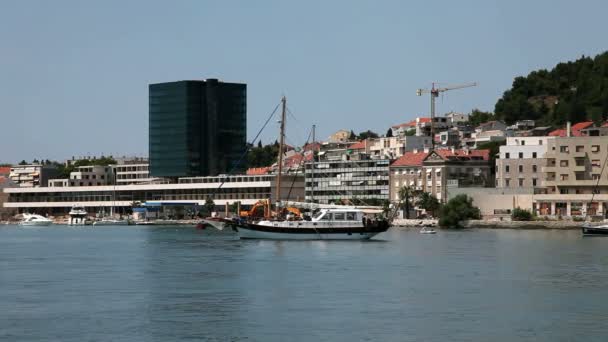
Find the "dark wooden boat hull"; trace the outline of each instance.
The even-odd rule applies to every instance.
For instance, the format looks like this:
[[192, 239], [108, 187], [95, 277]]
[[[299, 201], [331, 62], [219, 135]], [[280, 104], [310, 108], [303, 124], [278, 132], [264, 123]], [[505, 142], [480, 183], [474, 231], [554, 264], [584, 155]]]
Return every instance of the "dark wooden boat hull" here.
[[269, 239], [286, 240], [290, 239], [299, 240], [363, 240], [368, 239], [380, 233], [387, 231], [389, 227], [388, 223], [384, 222], [371, 227], [351, 228], [345, 227], [317, 228], [301, 227], [276, 227], [261, 225], [250, 223], [244, 223], [237, 225], [237, 233], [241, 239]]

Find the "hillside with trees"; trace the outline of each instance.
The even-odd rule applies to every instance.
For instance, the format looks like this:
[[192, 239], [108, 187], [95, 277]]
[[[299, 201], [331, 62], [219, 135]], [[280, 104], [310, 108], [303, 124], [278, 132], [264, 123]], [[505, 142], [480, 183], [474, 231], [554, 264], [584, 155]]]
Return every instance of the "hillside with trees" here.
[[608, 118], [608, 51], [593, 58], [584, 56], [573, 62], [560, 63], [550, 71], [543, 69], [531, 72], [528, 76], [515, 78], [511, 89], [507, 90], [495, 105], [495, 114], [496, 118], [511, 124], [518, 120], [525, 119], [537, 120], [537, 125], [561, 125], [568, 121], [575, 122], [590, 120], [598, 123]]

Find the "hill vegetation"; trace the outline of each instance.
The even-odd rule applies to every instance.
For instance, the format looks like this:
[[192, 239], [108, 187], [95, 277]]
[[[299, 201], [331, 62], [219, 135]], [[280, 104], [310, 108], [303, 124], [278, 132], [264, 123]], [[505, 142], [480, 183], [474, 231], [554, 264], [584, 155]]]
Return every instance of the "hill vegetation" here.
[[608, 118], [608, 51], [593, 58], [584, 56], [573, 62], [560, 63], [550, 71], [543, 69], [531, 72], [528, 76], [515, 78], [511, 89], [507, 90], [495, 105], [495, 117], [510, 124], [518, 120], [527, 119], [537, 120], [537, 125], [561, 125], [568, 121], [575, 122], [590, 120], [598, 123]]

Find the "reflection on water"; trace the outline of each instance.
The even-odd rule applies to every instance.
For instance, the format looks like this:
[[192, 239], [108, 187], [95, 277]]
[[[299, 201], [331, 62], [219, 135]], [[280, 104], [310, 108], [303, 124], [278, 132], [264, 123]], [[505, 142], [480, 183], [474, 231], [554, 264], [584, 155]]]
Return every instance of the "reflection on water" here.
[[424, 341], [602, 340], [608, 333], [608, 239], [585, 239], [576, 231], [535, 230], [531, 231], [495, 230], [440, 231], [436, 236], [394, 229], [377, 237], [379, 241], [241, 241], [229, 233], [187, 228], [131, 227], [21, 229], [17, 227], [1, 227], [0, 232], [0, 340], [21, 341], [51, 340], [174, 341], [181, 340], [246, 341], [351, 341], [355, 340]]

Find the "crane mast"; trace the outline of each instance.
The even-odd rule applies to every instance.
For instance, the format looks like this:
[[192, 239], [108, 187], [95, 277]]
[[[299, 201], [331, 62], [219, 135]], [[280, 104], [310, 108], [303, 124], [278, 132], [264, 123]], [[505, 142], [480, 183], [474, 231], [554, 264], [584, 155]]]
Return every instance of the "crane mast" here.
[[435, 144], [435, 110], [436, 106], [435, 104], [435, 100], [439, 95], [441, 93], [452, 90], [465, 88], [477, 86], [476, 82], [462, 84], [444, 87], [441, 88], [437, 87], [435, 82], [433, 82], [431, 89], [417, 89], [417, 96], [422, 96], [423, 94], [430, 93], [431, 105], [431, 146], [433, 151]]

